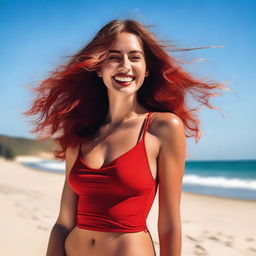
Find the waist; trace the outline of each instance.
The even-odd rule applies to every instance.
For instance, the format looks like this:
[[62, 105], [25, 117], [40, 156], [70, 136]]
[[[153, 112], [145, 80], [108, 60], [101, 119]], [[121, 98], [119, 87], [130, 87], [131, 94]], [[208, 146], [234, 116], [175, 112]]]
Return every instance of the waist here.
[[[99, 255], [107, 254], [111, 254], [116, 255], [116, 252], [122, 248], [122, 254], [125, 250], [129, 251], [133, 247], [137, 250], [139, 244], [143, 244], [147, 242], [151, 243], [153, 249], [153, 245], [150, 236], [150, 234], [143, 231], [131, 233], [111, 232], [98, 231], [94, 230], [82, 229], [75, 226], [71, 231], [67, 237], [65, 241], [65, 251], [71, 255], [78, 253], [76, 250], [79, 248], [79, 255], [84, 251], [84, 255], [88, 255], [88, 252], [94, 253], [95, 251], [100, 252]], [[145, 251], [145, 255], [149, 255], [146, 253]], [[137, 255], [133, 253], [132, 255]]]

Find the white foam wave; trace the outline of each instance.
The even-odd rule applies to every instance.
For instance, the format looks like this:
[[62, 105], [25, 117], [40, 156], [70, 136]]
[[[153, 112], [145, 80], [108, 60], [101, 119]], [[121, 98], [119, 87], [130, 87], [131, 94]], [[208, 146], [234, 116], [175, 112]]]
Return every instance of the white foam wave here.
[[225, 177], [205, 177], [194, 175], [184, 175], [183, 182], [183, 184], [189, 184], [214, 187], [233, 188], [256, 190], [256, 180], [250, 179], [227, 178]]
[[43, 170], [46, 169], [54, 171], [64, 171], [65, 169], [65, 162], [60, 162], [55, 160], [43, 159], [39, 157], [34, 157], [34, 156], [32, 157], [20, 157], [16, 159], [16, 161], [21, 163], [28, 164], [33, 164], [33, 166]]
[[63, 162], [42, 162], [37, 164], [41, 165], [42, 167], [46, 167], [47, 169], [58, 170], [64, 170], [65, 168], [65, 163]]

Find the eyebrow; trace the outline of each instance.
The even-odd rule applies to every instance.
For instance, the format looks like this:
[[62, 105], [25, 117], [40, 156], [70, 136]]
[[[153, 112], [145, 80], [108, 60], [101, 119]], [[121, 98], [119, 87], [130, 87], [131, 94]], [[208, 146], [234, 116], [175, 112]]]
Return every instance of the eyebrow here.
[[[128, 53], [141, 53], [143, 56], [144, 53], [142, 51], [138, 50], [133, 50]], [[109, 50], [109, 53], [121, 53], [121, 51], [117, 50]]]

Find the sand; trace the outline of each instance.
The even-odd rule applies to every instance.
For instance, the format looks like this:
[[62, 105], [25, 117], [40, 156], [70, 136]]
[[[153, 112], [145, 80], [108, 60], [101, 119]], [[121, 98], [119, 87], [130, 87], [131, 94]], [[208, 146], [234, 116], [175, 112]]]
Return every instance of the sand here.
[[[1, 212], [0, 225], [1, 229], [0, 246], [0, 255], [9, 256], [45, 256], [49, 237], [51, 229], [55, 222], [58, 215], [61, 194], [64, 181], [64, 174], [60, 174], [40, 171], [29, 168], [22, 165], [16, 161], [8, 161], [0, 158], [0, 192]], [[182, 256], [203, 255], [226, 256], [256, 255], [256, 202], [221, 198], [210, 196], [182, 193], [181, 206], [182, 234]], [[159, 244], [157, 232], [158, 200], [158, 193], [148, 217], [147, 221], [149, 229], [153, 238], [157, 254], [159, 256]]]

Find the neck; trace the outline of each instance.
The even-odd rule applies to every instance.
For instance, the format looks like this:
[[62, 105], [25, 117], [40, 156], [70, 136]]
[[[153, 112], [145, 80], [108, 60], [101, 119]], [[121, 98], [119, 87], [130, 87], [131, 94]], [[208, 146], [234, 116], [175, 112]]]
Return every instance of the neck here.
[[109, 111], [106, 117], [105, 122], [109, 124], [114, 124], [112, 125], [128, 120], [133, 119], [138, 117], [143, 116], [149, 111], [142, 106], [137, 102], [136, 94], [133, 98], [131, 95], [125, 95], [125, 97], [121, 97], [120, 95], [117, 95], [117, 97], [113, 97], [113, 94], [112, 97], [109, 97]]

